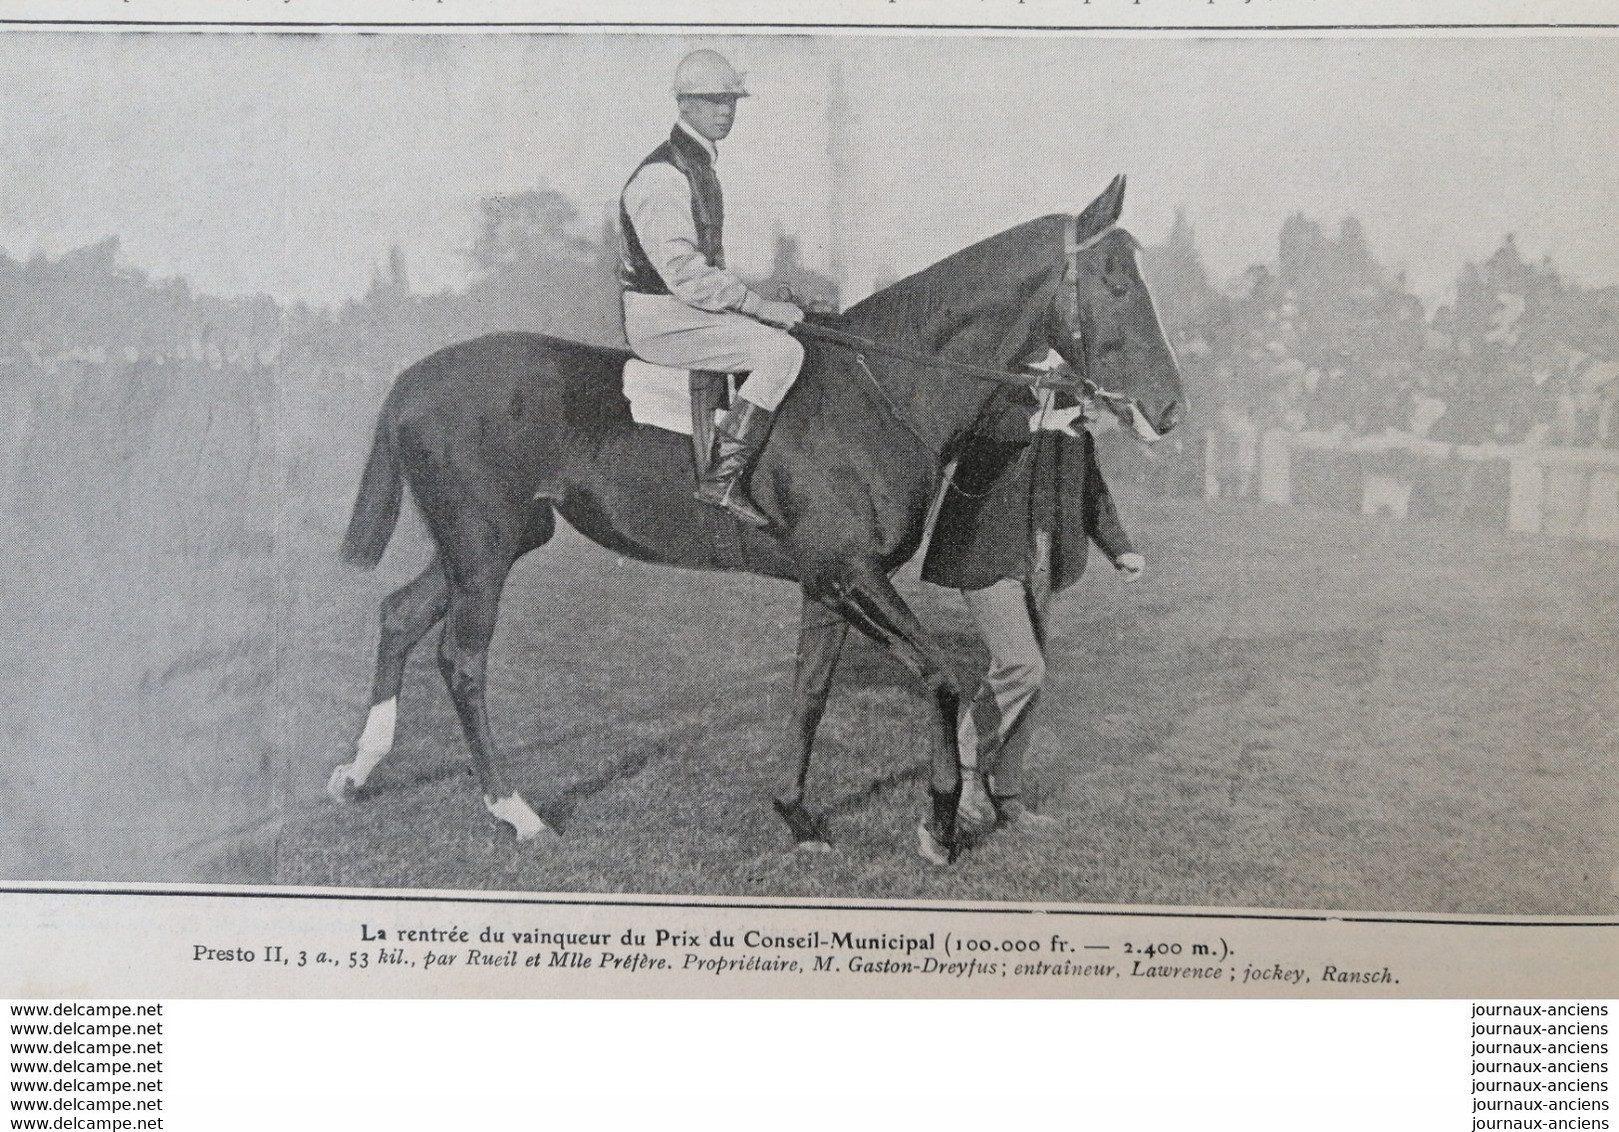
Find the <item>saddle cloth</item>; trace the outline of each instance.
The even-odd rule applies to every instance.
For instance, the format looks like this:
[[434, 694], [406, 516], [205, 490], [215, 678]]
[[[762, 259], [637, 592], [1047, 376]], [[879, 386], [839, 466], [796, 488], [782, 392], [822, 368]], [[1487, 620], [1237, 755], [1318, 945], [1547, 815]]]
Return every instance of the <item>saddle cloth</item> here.
[[[688, 370], [661, 366], [631, 356], [626, 362], [623, 373], [623, 392], [630, 404], [632, 418], [635, 422], [688, 436], [693, 434], [692, 372]], [[721, 395], [714, 407], [718, 413], [729, 403], [730, 396]], [[734, 393], [735, 376], [727, 375], [729, 391]]]
[[623, 375], [623, 391], [630, 404], [632, 417], [636, 423], [649, 425], [688, 436], [692, 434], [692, 424], [689, 371], [656, 365], [632, 356], [625, 364]]

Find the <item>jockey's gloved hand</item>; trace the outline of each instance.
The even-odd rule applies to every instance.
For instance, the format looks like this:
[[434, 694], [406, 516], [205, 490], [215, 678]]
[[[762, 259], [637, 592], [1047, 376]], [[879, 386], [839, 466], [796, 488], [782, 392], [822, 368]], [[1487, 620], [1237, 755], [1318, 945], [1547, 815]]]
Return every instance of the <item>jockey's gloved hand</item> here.
[[1125, 582], [1132, 582], [1137, 580], [1143, 575], [1146, 565], [1144, 557], [1138, 553], [1131, 552], [1120, 555], [1115, 561], [1115, 565]]
[[803, 310], [793, 303], [768, 300], [761, 300], [756, 310], [749, 311], [755, 318], [764, 323], [786, 329], [793, 327], [803, 320], [804, 316]]
[[1086, 418], [1086, 405], [1081, 404], [1066, 408], [1043, 408], [1033, 413], [1030, 418], [1030, 432], [1053, 431], [1077, 438], [1079, 434], [1075, 425]]

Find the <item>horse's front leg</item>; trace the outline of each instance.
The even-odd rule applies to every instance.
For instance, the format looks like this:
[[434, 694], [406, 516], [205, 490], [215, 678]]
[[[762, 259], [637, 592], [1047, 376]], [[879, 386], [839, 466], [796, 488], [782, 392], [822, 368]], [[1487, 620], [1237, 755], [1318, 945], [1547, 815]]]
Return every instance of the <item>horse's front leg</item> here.
[[793, 694], [793, 729], [789, 740], [792, 750], [786, 765], [787, 783], [774, 799], [774, 808], [787, 824], [799, 849], [810, 851], [828, 851], [831, 844], [816, 820], [803, 804], [813, 742], [827, 702], [833, 675], [850, 624], [841, 614], [805, 594], [803, 601]]
[[860, 563], [847, 575], [837, 594], [837, 606], [851, 622], [885, 646], [924, 683], [933, 702], [930, 771], [931, 818], [918, 830], [921, 855], [938, 865], [952, 862], [957, 854], [956, 816], [962, 785], [956, 736], [960, 703], [959, 687], [951, 660], [915, 616], [883, 571], [874, 563]]

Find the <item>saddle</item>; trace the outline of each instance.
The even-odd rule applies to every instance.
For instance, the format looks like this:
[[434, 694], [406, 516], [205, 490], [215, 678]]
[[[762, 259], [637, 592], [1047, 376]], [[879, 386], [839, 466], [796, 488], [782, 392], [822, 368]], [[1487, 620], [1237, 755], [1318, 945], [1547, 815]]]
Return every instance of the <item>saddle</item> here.
[[[631, 356], [626, 362], [623, 374], [623, 388], [634, 422], [691, 437], [694, 485], [715, 458], [715, 421], [731, 406], [741, 375], [705, 370], [687, 370], [656, 365]], [[700, 512], [721, 569], [745, 570], [750, 568], [740, 522], [720, 509], [701, 505]]]
[[702, 370], [687, 370], [661, 366], [631, 356], [626, 362], [623, 373], [623, 388], [635, 422], [691, 437], [696, 475], [701, 475], [713, 458], [715, 420], [730, 407], [740, 375]]

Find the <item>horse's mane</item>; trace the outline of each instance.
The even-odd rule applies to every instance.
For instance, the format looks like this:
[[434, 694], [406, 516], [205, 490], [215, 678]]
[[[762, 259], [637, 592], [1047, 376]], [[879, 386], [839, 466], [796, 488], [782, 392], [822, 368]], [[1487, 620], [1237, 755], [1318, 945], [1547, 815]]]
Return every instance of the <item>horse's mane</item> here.
[[935, 346], [941, 319], [950, 320], [990, 306], [997, 297], [1011, 299], [1024, 289], [1024, 285], [1062, 262], [1062, 229], [1067, 217], [1057, 213], [1021, 224], [980, 241], [861, 300], [843, 313], [838, 323], [848, 329], [899, 345]]

